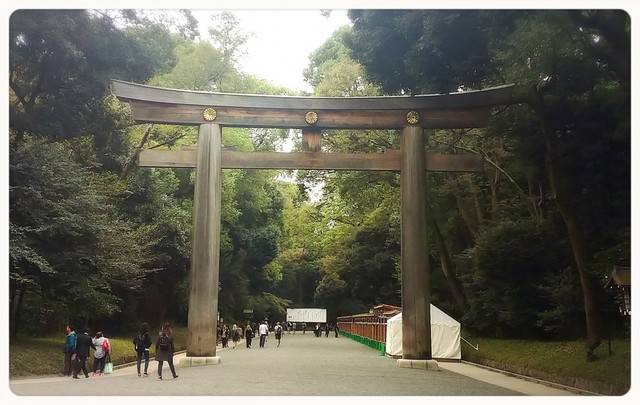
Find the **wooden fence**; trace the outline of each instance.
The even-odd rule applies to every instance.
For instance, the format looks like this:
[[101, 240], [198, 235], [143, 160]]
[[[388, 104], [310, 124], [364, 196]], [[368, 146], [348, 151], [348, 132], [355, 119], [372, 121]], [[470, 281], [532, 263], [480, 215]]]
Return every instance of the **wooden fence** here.
[[385, 317], [372, 314], [361, 314], [359, 315], [354, 315], [338, 317], [337, 322], [340, 332], [344, 335], [378, 350], [384, 351], [386, 339], [386, 326], [387, 318]]

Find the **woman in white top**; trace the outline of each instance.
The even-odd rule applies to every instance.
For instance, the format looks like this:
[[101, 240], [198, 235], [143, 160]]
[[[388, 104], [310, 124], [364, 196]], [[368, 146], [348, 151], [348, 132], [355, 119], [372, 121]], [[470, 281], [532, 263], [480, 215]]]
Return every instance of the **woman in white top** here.
[[93, 375], [102, 375], [104, 370], [106, 357], [108, 353], [109, 349], [109, 344], [108, 339], [104, 337], [102, 332], [97, 332], [95, 336], [92, 340], [93, 345], [95, 346], [94, 359], [93, 366], [94, 364], [94, 370]]

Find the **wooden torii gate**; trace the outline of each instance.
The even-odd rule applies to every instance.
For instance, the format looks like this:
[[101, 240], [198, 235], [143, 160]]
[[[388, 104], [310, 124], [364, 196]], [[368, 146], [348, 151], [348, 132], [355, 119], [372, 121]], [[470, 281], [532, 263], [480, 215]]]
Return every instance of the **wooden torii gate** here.
[[[180, 365], [217, 364], [220, 359], [216, 355], [221, 197], [221, 169], [308, 169], [401, 171], [401, 289], [403, 316], [403, 358], [397, 362], [400, 367], [437, 368], [437, 363], [431, 360], [430, 305], [430, 272], [428, 258], [426, 207], [426, 171], [482, 171], [482, 159], [474, 155], [442, 154], [425, 151], [426, 136], [435, 128], [470, 128], [487, 126], [491, 106], [509, 103], [514, 85], [506, 85], [482, 90], [438, 95], [339, 98], [248, 95], [188, 91], [154, 87], [112, 80], [112, 92], [121, 100], [130, 104], [133, 118], [138, 122], [200, 126], [197, 149], [187, 148], [180, 150], [145, 150], [140, 153], [138, 165], [149, 167], [196, 167], [193, 225], [193, 248], [190, 276], [187, 357]], [[221, 128], [225, 126], [255, 128], [302, 128], [304, 152], [294, 153], [226, 151], [221, 148]], [[346, 129], [401, 129], [401, 148], [383, 153], [321, 153], [321, 130]]]

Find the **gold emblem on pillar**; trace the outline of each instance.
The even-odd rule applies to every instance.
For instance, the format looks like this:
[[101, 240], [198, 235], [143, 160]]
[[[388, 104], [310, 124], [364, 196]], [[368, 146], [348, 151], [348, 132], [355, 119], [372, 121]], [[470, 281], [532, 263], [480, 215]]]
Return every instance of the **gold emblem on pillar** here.
[[202, 114], [205, 121], [213, 121], [216, 119], [217, 115], [217, 113], [215, 109], [210, 107], [205, 109], [204, 110]]
[[409, 111], [406, 115], [406, 120], [408, 124], [413, 125], [417, 124], [419, 122], [420, 118], [419, 112], [411, 110], [413, 111]]
[[315, 125], [318, 121], [318, 115], [317, 113], [313, 111], [310, 111], [305, 114], [305, 122], [310, 125]]

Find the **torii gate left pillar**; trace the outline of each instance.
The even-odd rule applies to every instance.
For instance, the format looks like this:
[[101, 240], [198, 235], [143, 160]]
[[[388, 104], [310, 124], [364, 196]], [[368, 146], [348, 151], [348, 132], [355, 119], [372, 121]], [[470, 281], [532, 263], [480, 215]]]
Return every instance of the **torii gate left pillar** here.
[[222, 181], [221, 164], [221, 129], [219, 124], [207, 123], [200, 125], [198, 138], [193, 220], [192, 255], [188, 317], [187, 357], [181, 361], [180, 365], [218, 364], [220, 359], [216, 354], [216, 338], [218, 302], [221, 210], [221, 185]]

